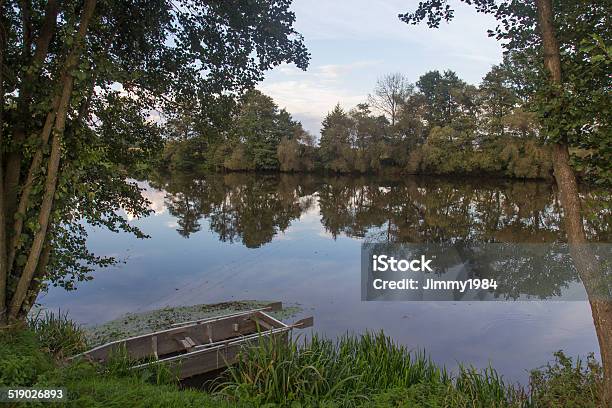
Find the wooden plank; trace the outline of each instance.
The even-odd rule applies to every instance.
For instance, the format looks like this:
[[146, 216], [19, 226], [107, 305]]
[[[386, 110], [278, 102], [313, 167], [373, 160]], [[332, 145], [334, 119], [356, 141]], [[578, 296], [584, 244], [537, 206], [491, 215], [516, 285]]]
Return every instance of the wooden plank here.
[[264, 324], [268, 326], [267, 329], [273, 328], [286, 327], [287, 327], [287, 325], [281, 321], [274, 318], [266, 313], [262, 312], [258, 312], [255, 314], [255, 318], [256, 316], [258, 322], [263, 325]]
[[305, 328], [312, 327], [314, 323], [314, 319], [311, 315], [310, 317], [304, 318], [297, 321], [290, 326], [301, 329]]
[[191, 351], [192, 347], [190, 343], [185, 339], [176, 338], [175, 340], [179, 343], [182, 348], [187, 351]]
[[151, 337], [152, 347], [152, 351], [154, 356], [156, 360], [159, 359], [157, 343], [157, 336], [153, 336]]
[[258, 316], [255, 316], [253, 317], [257, 325], [266, 330], [269, 330], [274, 328], [274, 326], [272, 324]]
[[263, 333], [256, 333], [248, 336], [240, 340], [236, 340], [217, 346], [194, 351], [188, 353], [133, 367], [133, 369], [137, 369], [160, 363], [167, 364], [170, 368], [178, 371], [178, 376], [181, 379], [223, 368], [236, 362], [237, 356], [242, 348], [256, 345], [263, 338], [268, 338], [274, 336], [284, 336], [282, 340], [287, 341], [286, 333], [291, 330], [291, 327], [282, 327]]

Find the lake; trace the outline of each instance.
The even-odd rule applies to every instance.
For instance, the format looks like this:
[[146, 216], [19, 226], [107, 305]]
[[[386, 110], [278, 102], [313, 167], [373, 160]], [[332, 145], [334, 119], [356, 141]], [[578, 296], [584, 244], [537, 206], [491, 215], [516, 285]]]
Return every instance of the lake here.
[[[95, 273], [94, 280], [77, 284], [75, 293], [52, 287], [37, 300], [44, 306], [66, 312], [76, 321], [85, 324], [100, 323], [129, 313], [171, 306], [249, 299], [277, 300], [301, 306], [303, 315], [314, 315], [316, 332], [333, 337], [344, 333], [382, 330], [397, 341], [415, 349], [425, 349], [435, 361], [453, 369], [459, 361], [481, 368], [491, 364], [509, 380], [526, 382], [529, 370], [550, 361], [553, 352], [562, 348], [569, 356], [599, 351], [588, 302], [584, 301], [555, 301], [554, 290], [581, 286], [574, 276], [546, 283], [552, 287], [549, 301], [453, 302], [361, 302], [360, 297], [360, 250], [362, 242], [439, 243], [485, 243], [498, 242], [535, 243], [563, 242], [565, 238], [559, 203], [552, 184], [545, 182], [530, 182], [404, 177], [326, 177], [311, 175], [234, 174], [157, 176], [147, 182], [140, 182], [155, 214], [147, 218], [131, 221], [151, 237], [142, 241], [130, 236], [91, 228], [89, 246], [96, 254], [114, 256], [125, 262]], [[582, 195], [589, 239], [593, 242], [610, 242], [610, 192], [583, 188]]]

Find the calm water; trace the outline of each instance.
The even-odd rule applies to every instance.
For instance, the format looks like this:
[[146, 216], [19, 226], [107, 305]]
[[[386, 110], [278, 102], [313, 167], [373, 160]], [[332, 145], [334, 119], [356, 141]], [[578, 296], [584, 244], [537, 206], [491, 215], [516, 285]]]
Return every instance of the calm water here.
[[[541, 182], [471, 181], [425, 178], [382, 179], [346, 177], [328, 178], [309, 176], [231, 174], [223, 176], [162, 177], [143, 184], [155, 215], [132, 222], [152, 237], [146, 240], [100, 230], [91, 231], [90, 246], [97, 254], [115, 256], [126, 262], [115, 267], [97, 272], [93, 281], [80, 283], [75, 293], [53, 288], [38, 301], [52, 309], [60, 308], [82, 324], [100, 323], [128, 313], [170, 306], [248, 299], [280, 301], [300, 304], [304, 314], [315, 315], [315, 330], [329, 336], [380, 329], [411, 348], [425, 348], [435, 361], [454, 367], [460, 360], [482, 368], [491, 363], [512, 381], [525, 381], [528, 369], [546, 363], [559, 348], [573, 356], [599, 350], [588, 302], [533, 301], [527, 302], [360, 302], [360, 246], [362, 242], [531, 242], [564, 242], [564, 234], [559, 205], [552, 185]], [[610, 242], [610, 192], [584, 190], [582, 199], [589, 214], [587, 233], [593, 242]], [[556, 289], [581, 285], [573, 276], [549, 284], [551, 295]]]

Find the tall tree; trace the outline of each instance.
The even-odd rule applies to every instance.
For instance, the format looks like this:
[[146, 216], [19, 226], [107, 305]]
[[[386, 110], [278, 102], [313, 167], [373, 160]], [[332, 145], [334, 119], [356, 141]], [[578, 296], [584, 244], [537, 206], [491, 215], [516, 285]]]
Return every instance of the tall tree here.
[[[612, 4], [605, 0], [586, 2], [579, 0], [563, 0], [556, 2], [554, 9], [552, 0], [536, 0], [527, 3], [511, 1], [477, 0], [461, 0], [468, 4], [473, 4], [479, 12], [494, 14], [500, 25], [490, 33], [502, 41], [507, 49], [541, 57], [544, 69], [540, 78], [532, 78], [538, 85], [536, 89], [540, 95], [539, 111], [543, 122], [545, 136], [551, 145], [555, 178], [564, 212], [565, 226], [574, 261], [588, 292], [605, 373], [605, 402], [612, 402], [612, 304], [609, 293], [602, 297], [594, 292], [594, 281], [601, 283], [601, 279], [593, 270], [593, 263], [586, 251], [586, 238], [576, 177], [570, 163], [569, 144], [580, 145], [581, 140], [590, 141], [594, 139], [600, 143], [596, 150], [609, 148], [609, 134], [599, 132], [602, 126], [609, 131], [609, 117], [602, 117], [599, 112], [593, 117], [587, 117], [593, 112], [590, 108], [577, 104], [575, 95], [568, 97], [566, 93], [575, 94], [575, 90], [585, 86], [594, 95], [609, 93], [609, 75], [589, 68], [582, 73], [597, 77], [586, 86], [581, 83], [581, 78], [571, 75], [563, 75], [564, 67], [569, 74], [579, 66], [593, 62], [578, 51], [591, 34], [605, 43], [610, 41]], [[405, 22], [417, 24], [425, 19], [430, 27], [438, 27], [442, 20], [450, 21], [455, 13], [446, 0], [428, 0], [420, 3], [416, 11], [398, 16]], [[561, 49], [565, 51], [566, 57], [562, 60]], [[606, 106], [598, 102], [599, 107]]]
[[244, 96], [240, 102], [229, 133], [230, 141], [234, 143], [234, 151], [227, 164], [227, 168], [233, 170], [253, 169], [258, 170], [279, 170], [279, 163], [277, 150], [283, 138], [290, 139], [301, 137], [304, 132], [300, 123], [295, 121], [285, 109], [278, 109], [272, 98], [257, 90], [250, 90]]
[[319, 143], [319, 148], [321, 159], [326, 169], [338, 172], [349, 172], [353, 170], [353, 159], [352, 155], [353, 137], [353, 122], [347, 113], [337, 104], [332, 111], [327, 114], [322, 123], [321, 136]]
[[397, 120], [400, 104], [413, 92], [413, 85], [407, 80], [403, 74], [399, 73], [392, 73], [384, 76], [378, 79], [373, 94], [368, 95], [368, 103], [374, 108], [378, 110], [390, 120], [392, 126], [394, 126]]
[[475, 89], [467, 84], [457, 76], [455, 72], [448, 70], [441, 73], [437, 70], [428, 72], [420, 77], [416, 84], [417, 88], [424, 97], [424, 100], [427, 107], [425, 117], [429, 130], [435, 126], [451, 126], [459, 127], [461, 122], [466, 116], [473, 117], [473, 115], [465, 115], [473, 112], [473, 96]]
[[397, 131], [400, 139], [406, 141], [409, 147], [424, 143], [427, 136], [427, 123], [426, 116], [428, 112], [425, 96], [421, 92], [416, 92], [404, 101], [400, 107], [400, 111], [397, 126]]
[[509, 79], [507, 73], [503, 65], [498, 65], [493, 67], [485, 76], [480, 84], [478, 91], [479, 101], [479, 107], [482, 113], [482, 119], [484, 123], [484, 132], [487, 139], [492, 139], [503, 138], [506, 134], [505, 129], [506, 127], [505, 120], [513, 111], [518, 105], [518, 98], [514, 91], [508, 83]]
[[[238, 111], [232, 131], [239, 142], [244, 144], [246, 155], [246, 160], [252, 163], [252, 167], [256, 169], [269, 170], [278, 168], [278, 162], [276, 150], [282, 136], [279, 126], [280, 118], [277, 105], [274, 103], [273, 99], [257, 90], [251, 90], [245, 95]], [[250, 168], [248, 164], [246, 168]]]
[[111, 264], [114, 259], [97, 257], [87, 250], [84, 222], [145, 236], [119, 215], [122, 209], [138, 216], [148, 214], [147, 204], [136, 185], [127, 181], [127, 170], [137, 162], [149, 158], [158, 145], [163, 128], [154, 122], [156, 117], [165, 118], [188, 106], [214, 109], [213, 99], [223, 96], [234, 98], [263, 78], [264, 71], [283, 62], [292, 62], [305, 70], [309, 57], [301, 37], [293, 27], [295, 16], [289, 9], [291, 1], [245, 0], [219, 1], [163, 0], [57, 1], [5, 0], [0, 2], [0, 172], [0, 322], [25, 316], [44, 281], [49, 279], [68, 288], [74, 279], [85, 279], [93, 266]]

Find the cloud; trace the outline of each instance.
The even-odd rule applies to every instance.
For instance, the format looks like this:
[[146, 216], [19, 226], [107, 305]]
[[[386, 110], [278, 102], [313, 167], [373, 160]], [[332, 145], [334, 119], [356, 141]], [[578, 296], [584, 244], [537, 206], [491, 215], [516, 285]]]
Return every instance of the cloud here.
[[[137, 182], [138, 186], [144, 189], [141, 192], [142, 196], [150, 202], [149, 207], [153, 212], [155, 216], [161, 215], [165, 213], [167, 209], [166, 207], [165, 200], [166, 192], [162, 190], [158, 190], [151, 187], [147, 183], [143, 182]], [[131, 221], [137, 218], [133, 214], [126, 210], [124, 210], [127, 220]]]
[[495, 40], [487, 37], [486, 30], [497, 26], [493, 16], [478, 14], [472, 6], [454, 2], [455, 18], [450, 24], [442, 23], [438, 29], [429, 29], [424, 23], [415, 26], [406, 24], [398, 18], [398, 14], [415, 10], [419, 1], [391, 0], [379, 0], [375, 2], [368, 0], [343, 0], [329, 1], [295, 0], [293, 7], [297, 16], [296, 25], [299, 31], [304, 34], [306, 42], [339, 40], [358, 42], [362, 41], [379, 42], [381, 46], [390, 41], [399, 41], [418, 45], [433, 49], [441, 47], [446, 48], [450, 47], [467, 55], [479, 55], [484, 56], [499, 55], [499, 46]]
[[327, 113], [338, 103], [345, 109], [349, 109], [365, 100], [367, 93], [355, 88], [351, 82], [353, 77], [359, 74], [359, 71], [370, 70], [380, 64], [382, 61], [370, 60], [360, 60], [349, 63], [343, 64], [325, 64], [312, 67], [306, 72], [289, 65], [282, 65], [275, 69], [258, 87], [264, 93], [271, 96], [280, 107], [288, 110], [296, 119], [300, 120], [306, 129], [315, 135], [319, 133], [321, 121]]
[[320, 116], [331, 110], [335, 104], [339, 102], [344, 106], [348, 107], [361, 102], [366, 96], [362, 94], [356, 94], [339, 86], [331, 86], [323, 84], [315, 79], [307, 79], [299, 81], [289, 80], [262, 84], [259, 88], [265, 93], [273, 97], [276, 102], [279, 106], [284, 107], [292, 113], [299, 113], [308, 116]]
[[278, 105], [285, 108], [313, 134], [318, 137], [322, 119], [338, 102], [344, 108], [348, 109], [364, 101], [375, 85], [376, 79], [390, 72], [400, 72], [405, 74], [411, 82], [416, 82], [419, 76], [430, 70], [452, 69], [462, 78], [471, 83], [478, 83], [494, 63], [501, 61], [501, 47], [495, 40], [487, 37], [486, 30], [495, 26], [494, 17], [476, 13], [473, 7], [456, 2], [456, 19], [449, 24], [443, 23], [439, 29], [430, 29], [424, 24], [413, 26], [400, 21], [397, 15], [417, 8], [418, 1], [392, 0], [373, 1], [367, 0], [338, 0], [333, 2], [320, 0], [294, 0], [292, 8], [296, 15], [296, 29], [303, 34], [305, 42], [311, 54], [311, 64], [307, 71], [302, 71], [291, 65], [282, 65], [268, 72], [265, 79], [258, 87], [263, 92], [273, 97]]

